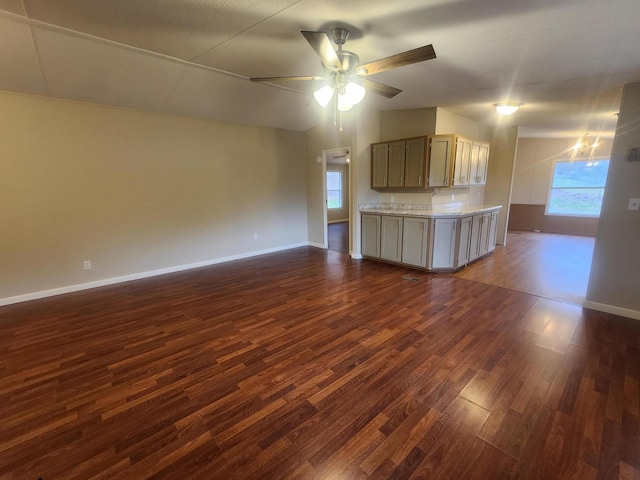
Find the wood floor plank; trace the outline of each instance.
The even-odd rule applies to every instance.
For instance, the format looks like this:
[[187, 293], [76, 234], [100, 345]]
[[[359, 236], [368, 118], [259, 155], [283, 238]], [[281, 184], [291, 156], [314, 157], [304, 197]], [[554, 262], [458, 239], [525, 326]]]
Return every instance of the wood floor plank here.
[[[640, 471], [640, 322], [543, 300], [528, 294], [455, 276], [421, 273], [392, 265], [353, 260], [341, 253], [304, 248], [0, 308], [0, 480], [218, 478], [230, 479], [349, 478], [503, 478], [561, 480], [572, 478], [637, 478]], [[566, 320], [567, 328], [551, 329], [544, 315], [553, 310], [579, 312]], [[409, 272], [420, 281], [402, 280]]]

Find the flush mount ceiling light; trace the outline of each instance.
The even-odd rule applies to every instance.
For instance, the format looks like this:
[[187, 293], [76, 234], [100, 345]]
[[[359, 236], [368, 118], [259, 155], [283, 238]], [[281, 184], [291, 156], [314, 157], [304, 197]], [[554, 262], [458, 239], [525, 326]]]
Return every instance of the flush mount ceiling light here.
[[523, 104], [521, 103], [498, 103], [494, 105], [497, 113], [504, 116], [514, 114]]

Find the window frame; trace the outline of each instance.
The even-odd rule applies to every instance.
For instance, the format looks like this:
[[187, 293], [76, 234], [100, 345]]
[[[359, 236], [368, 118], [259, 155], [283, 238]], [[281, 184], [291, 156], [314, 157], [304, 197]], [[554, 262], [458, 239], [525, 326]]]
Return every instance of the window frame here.
[[582, 162], [586, 163], [592, 161], [598, 162], [603, 161], [611, 161], [611, 157], [598, 157], [596, 158], [570, 160], [572, 159], [557, 159], [552, 162], [546, 200], [544, 215], [547, 216], [570, 217], [579, 218], [592, 218], [599, 219], [601, 213], [596, 215], [588, 214], [564, 213], [548, 212], [551, 204], [551, 197], [553, 190], [583, 189], [585, 190], [606, 189], [606, 181], [604, 186], [584, 187], [553, 187], [553, 183], [556, 170], [556, 165], [560, 163], [573, 163]]
[[[340, 210], [344, 208], [344, 198], [343, 177], [343, 173], [341, 170], [331, 169], [327, 169], [325, 176], [326, 186], [325, 193], [327, 200], [327, 210]], [[339, 177], [340, 190], [333, 189], [329, 189], [329, 180], [327, 177], [329, 173], [338, 173]], [[330, 207], [328, 199], [330, 190], [332, 192], [339, 192], [340, 204], [338, 207]]]

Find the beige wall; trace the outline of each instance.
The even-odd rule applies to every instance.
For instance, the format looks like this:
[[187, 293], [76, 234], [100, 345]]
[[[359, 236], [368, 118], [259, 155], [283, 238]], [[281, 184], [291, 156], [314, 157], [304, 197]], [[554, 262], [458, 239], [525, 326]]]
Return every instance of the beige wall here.
[[487, 183], [484, 189], [484, 203], [503, 206], [499, 214], [497, 232], [497, 243], [505, 245], [509, 214], [509, 208], [512, 189], [512, 181], [518, 144], [518, 127], [500, 126], [494, 128], [491, 140], [491, 146], [488, 166]]
[[[595, 235], [599, 222], [598, 218], [588, 217], [572, 217], [545, 215], [545, 208], [551, 181], [554, 162], [558, 160], [566, 160], [570, 158], [577, 138], [554, 139], [540, 138], [521, 138], [518, 143], [510, 211], [510, 226], [516, 229], [540, 231], [544, 232], [585, 235]], [[596, 153], [599, 158], [610, 158], [612, 146], [612, 139], [599, 139], [600, 146]]]
[[327, 209], [327, 219], [329, 223], [349, 220], [349, 187], [350, 183], [349, 172], [349, 165], [345, 164], [332, 163], [328, 163], [326, 167], [326, 171], [339, 171], [342, 175], [342, 208], [336, 209]]
[[626, 160], [629, 148], [640, 148], [640, 82], [625, 86], [613, 147], [610, 166], [596, 241], [588, 290], [586, 306], [607, 310], [640, 319], [640, 254], [638, 250], [640, 235], [640, 211], [627, 211], [629, 198], [640, 198], [640, 162], [630, 162]]
[[[571, 148], [576, 142], [576, 138], [566, 139], [521, 138], [518, 142], [511, 203], [516, 204], [529, 204], [546, 205], [548, 191], [551, 179], [553, 161], [570, 159], [571, 153]], [[597, 153], [598, 157], [609, 158], [611, 154], [612, 144], [612, 139], [601, 139]]]
[[441, 108], [436, 108], [436, 117], [435, 134], [449, 134], [453, 133], [473, 140], [485, 142], [491, 142], [492, 138], [492, 127], [450, 112]]
[[317, 157], [322, 157], [324, 150], [348, 147], [353, 152], [352, 124], [345, 122], [342, 133], [331, 121], [326, 121], [305, 132], [306, 145], [305, 150], [305, 156], [307, 168], [307, 198], [306, 202], [308, 223], [308, 240], [313, 246], [320, 247], [326, 246], [325, 230], [327, 220], [324, 215], [325, 193], [323, 189], [324, 182], [323, 175], [323, 163], [315, 161]]
[[[284, 247], [307, 242], [306, 167], [304, 160], [304, 133], [235, 125], [0, 92], [0, 166], [0, 223], [2, 230], [0, 257], [0, 299], [79, 284]], [[93, 269], [83, 270], [83, 260], [92, 260]]]
[[400, 139], [432, 134], [436, 133], [436, 108], [423, 108], [421, 109], [412, 109], [384, 111], [380, 113], [380, 139], [377, 141], [383, 141]]
[[381, 114], [377, 111], [365, 111], [359, 117], [355, 127], [355, 133], [353, 141], [352, 153], [355, 152], [355, 161], [353, 154], [351, 162], [351, 196], [352, 210], [350, 240], [350, 246], [353, 257], [361, 258], [361, 219], [357, 207], [362, 204], [380, 202], [380, 194], [370, 188], [371, 176], [371, 166], [370, 145], [381, 140]]

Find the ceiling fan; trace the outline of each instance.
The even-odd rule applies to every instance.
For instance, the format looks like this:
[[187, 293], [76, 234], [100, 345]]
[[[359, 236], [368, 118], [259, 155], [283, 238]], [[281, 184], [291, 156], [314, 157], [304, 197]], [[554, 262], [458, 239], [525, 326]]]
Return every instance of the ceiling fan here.
[[352, 106], [360, 102], [368, 90], [388, 98], [392, 98], [403, 91], [394, 87], [369, 80], [364, 77], [396, 68], [436, 58], [435, 52], [432, 45], [428, 45], [371, 62], [360, 65], [358, 55], [342, 48], [349, 36], [349, 30], [338, 26], [331, 31], [337, 50], [333, 46], [327, 33], [323, 32], [305, 31], [301, 32], [320, 58], [326, 74], [325, 76], [299, 76], [265, 77], [249, 78], [255, 82], [269, 82], [285, 80], [304, 81], [325, 81], [324, 85], [314, 92], [314, 96], [320, 105], [326, 106], [333, 97], [334, 103], [334, 112], [341, 112], [350, 110]]

